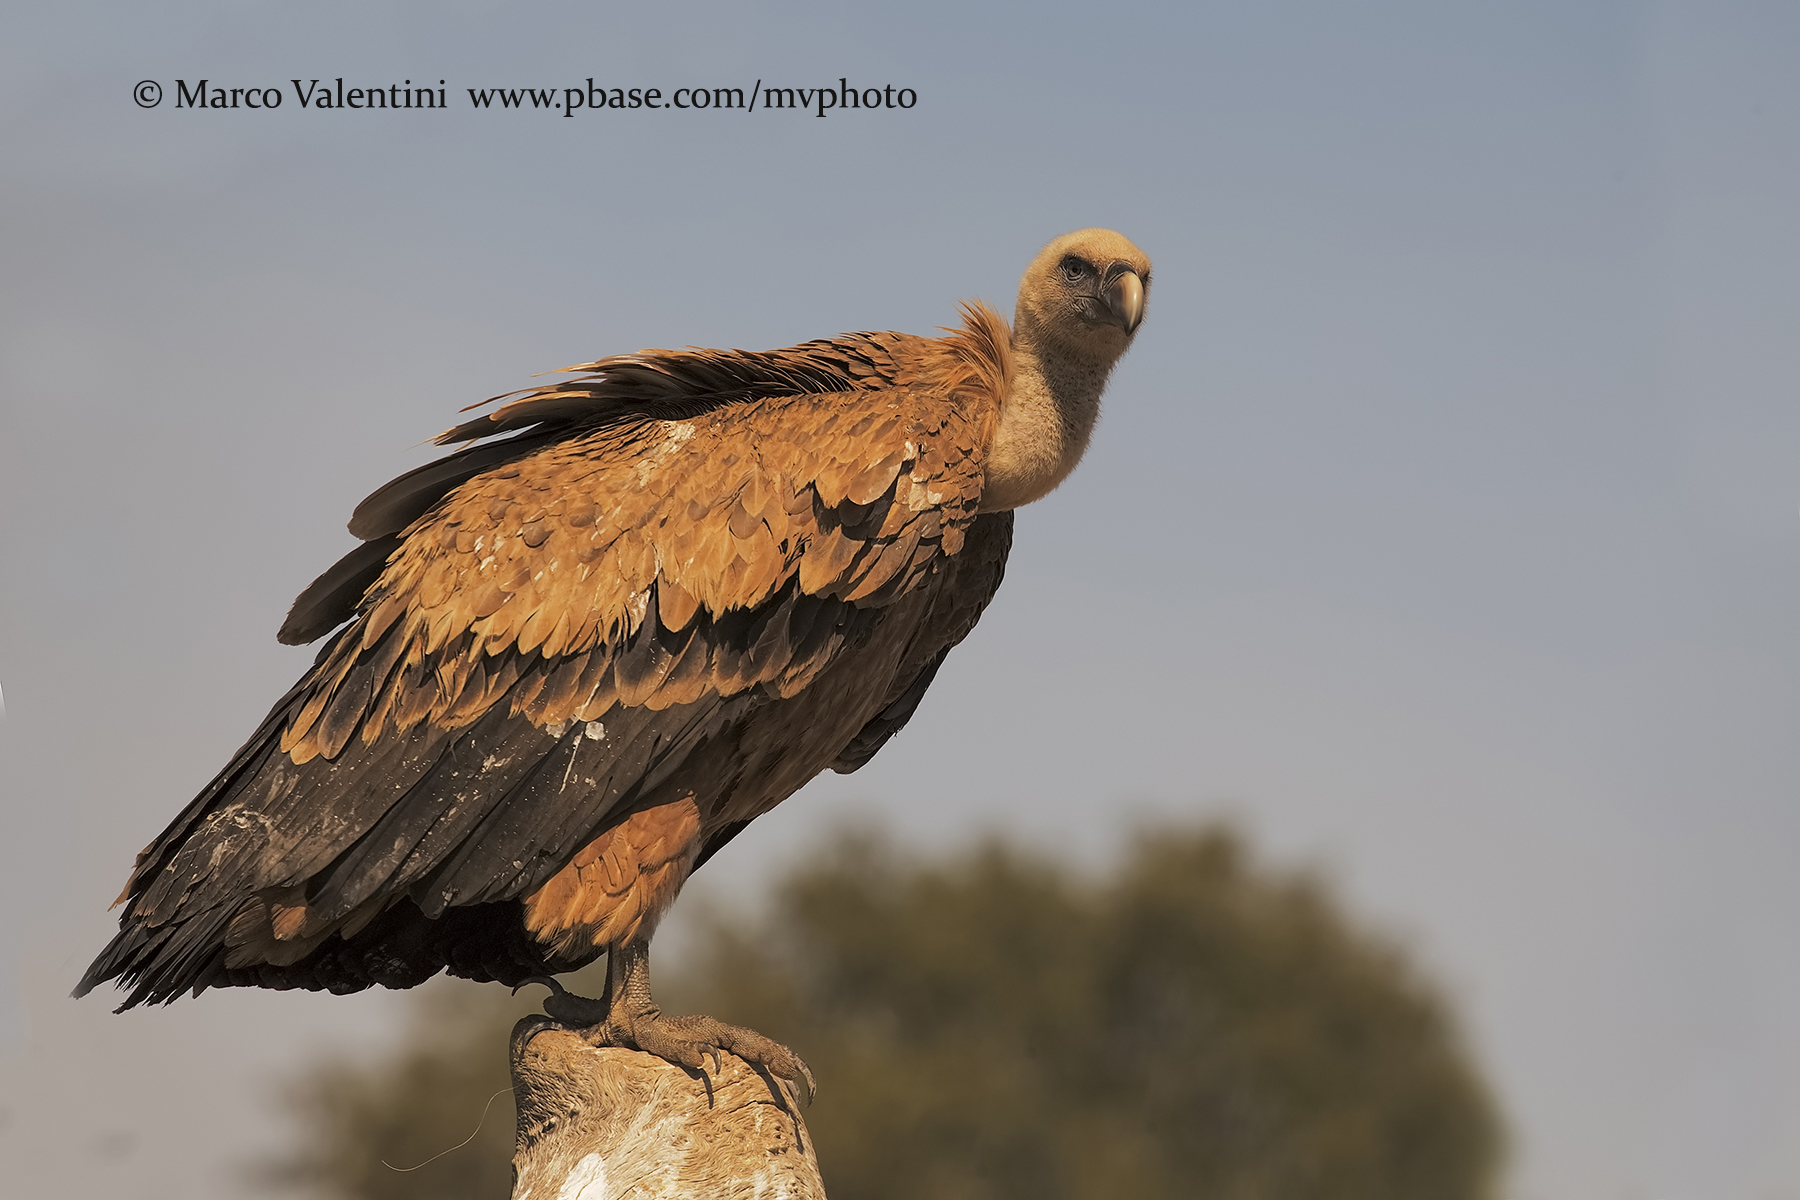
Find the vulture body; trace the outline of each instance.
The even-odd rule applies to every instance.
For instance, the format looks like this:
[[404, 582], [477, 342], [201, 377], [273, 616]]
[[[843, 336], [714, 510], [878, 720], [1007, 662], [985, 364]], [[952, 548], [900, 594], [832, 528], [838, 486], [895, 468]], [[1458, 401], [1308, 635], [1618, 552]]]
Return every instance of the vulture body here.
[[662, 1018], [648, 999], [647, 942], [687, 876], [742, 828], [826, 768], [855, 771], [909, 720], [947, 653], [970, 632], [1002, 579], [1016, 507], [1054, 488], [1081, 457], [1107, 375], [1142, 318], [1149, 261], [1119, 234], [1087, 229], [1052, 242], [1025, 275], [1013, 330], [991, 309], [971, 304], [944, 338], [860, 332], [771, 352], [647, 351], [572, 368], [574, 378], [519, 394], [438, 439], [465, 448], [385, 485], [357, 508], [349, 528], [366, 541], [299, 596], [279, 636], [296, 644], [331, 634], [315, 663], [212, 782], [139, 857], [122, 897], [120, 931], [82, 979], [77, 994], [116, 978], [130, 1006], [218, 986], [355, 990], [416, 985], [440, 971], [514, 986], [610, 956], [608, 996], [595, 1003], [557, 994], [548, 1010], [593, 1026], [594, 1036], [697, 1066], [701, 1055], [732, 1048], [795, 1079], [805, 1068], [765, 1038], [702, 1018]]

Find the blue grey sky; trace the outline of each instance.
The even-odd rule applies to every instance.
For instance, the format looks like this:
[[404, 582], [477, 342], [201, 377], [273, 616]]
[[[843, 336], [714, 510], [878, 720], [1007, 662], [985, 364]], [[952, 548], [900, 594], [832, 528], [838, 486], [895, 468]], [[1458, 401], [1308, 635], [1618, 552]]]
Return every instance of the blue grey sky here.
[[[63, 996], [111, 927], [105, 910], [137, 851], [216, 769], [311, 657], [272, 640], [290, 598], [353, 542], [342, 525], [363, 494], [418, 461], [457, 409], [566, 364], [649, 345], [777, 346], [858, 327], [930, 332], [967, 296], [1009, 307], [1019, 273], [1043, 241], [1090, 223], [1125, 231], [1157, 264], [1148, 320], [1114, 382], [1089, 460], [1060, 492], [1023, 511], [1006, 588], [907, 731], [861, 774], [808, 787], [708, 868], [710, 894], [737, 902], [837, 820], [879, 818], [920, 844], [947, 849], [996, 827], [1098, 865], [1142, 822], [1231, 815], [1277, 863], [1323, 869], [1359, 914], [1407, 943], [1454, 997], [1514, 1127], [1516, 1200], [1779, 1200], [1800, 1196], [1800, 403], [1800, 9], [1785, 4], [1425, 3], [1050, 4], [13, 4], [0, 52], [0, 689], [0, 1179], [36, 1194], [238, 1195], [232, 1163], [278, 1134], [267, 1081], [324, 1048], [378, 1046], [405, 1010], [398, 999], [224, 992], [125, 1017]], [[465, 88], [606, 86], [910, 86], [912, 110], [838, 113], [472, 111]], [[447, 81], [445, 111], [302, 110], [287, 80], [343, 77], [348, 86]], [[271, 112], [177, 110], [174, 80], [287, 89]], [[164, 85], [159, 108], [132, 103], [140, 79]]]

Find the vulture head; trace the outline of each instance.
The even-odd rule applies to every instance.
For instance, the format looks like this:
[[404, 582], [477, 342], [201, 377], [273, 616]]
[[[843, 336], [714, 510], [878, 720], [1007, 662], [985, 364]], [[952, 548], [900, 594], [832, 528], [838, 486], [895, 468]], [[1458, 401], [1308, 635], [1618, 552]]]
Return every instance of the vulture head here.
[[1099, 413], [1100, 399], [1111, 370], [1130, 345], [1145, 313], [1151, 270], [1149, 259], [1128, 239], [1111, 230], [1090, 228], [1057, 237], [1038, 254], [1021, 280], [1012, 333], [1009, 386], [1001, 410], [985, 472], [982, 511], [1012, 510], [1046, 495], [1068, 476], [1084, 453]]
[[1092, 228], [1066, 234], [1049, 243], [1030, 265], [1021, 282], [1014, 327], [1041, 352], [1059, 352], [1111, 365], [1127, 348], [1144, 315], [1151, 275], [1150, 261], [1130, 240], [1111, 230]]

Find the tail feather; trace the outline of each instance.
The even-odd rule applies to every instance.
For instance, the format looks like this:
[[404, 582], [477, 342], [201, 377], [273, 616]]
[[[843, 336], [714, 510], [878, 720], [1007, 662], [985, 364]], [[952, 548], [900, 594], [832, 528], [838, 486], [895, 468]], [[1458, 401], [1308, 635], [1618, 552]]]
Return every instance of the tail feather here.
[[349, 993], [375, 986], [409, 989], [441, 971], [474, 980], [515, 985], [532, 976], [572, 971], [599, 956], [598, 947], [571, 958], [558, 958], [525, 931], [517, 902], [506, 901], [452, 908], [438, 919], [427, 918], [409, 899], [393, 905], [348, 940], [335, 934], [310, 954], [291, 965], [228, 966], [224, 935], [234, 911], [216, 908], [155, 929], [138, 925], [120, 931], [74, 990], [78, 997], [113, 979], [128, 993], [118, 1012], [146, 1003], [168, 1003], [185, 992], [198, 993], [210, 987], [247, 986]]
[[191, 988], [197, 994], [225, 961], [224, 933], [234, 911], [221, 908], [194, 914], [179, 921], [153, 927], [136, 921], [125, 924], [83, 976], [72, 994], [80, 998], [102, 983], [114, 980], [129, 993], [117, 1012], [145, 1003], [166, 1003]]

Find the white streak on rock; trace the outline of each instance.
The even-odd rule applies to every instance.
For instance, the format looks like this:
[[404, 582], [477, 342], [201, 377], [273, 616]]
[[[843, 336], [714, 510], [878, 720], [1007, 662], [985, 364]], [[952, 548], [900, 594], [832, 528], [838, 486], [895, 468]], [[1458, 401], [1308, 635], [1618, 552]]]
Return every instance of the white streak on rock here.
[[557, 1192], [556, 1200], [608, 1200], [607, 1178], [604, 1164], [598, 1153], [589, 1153], [576, 1163]]

